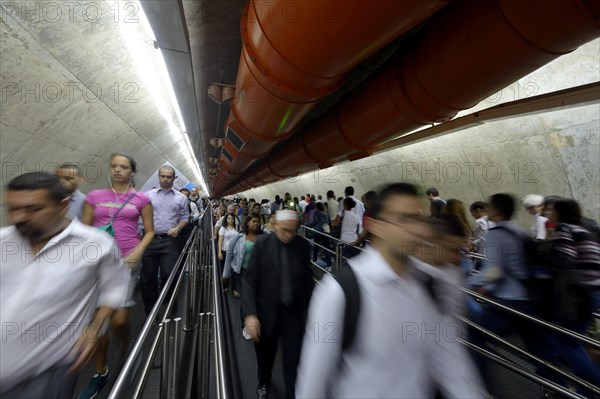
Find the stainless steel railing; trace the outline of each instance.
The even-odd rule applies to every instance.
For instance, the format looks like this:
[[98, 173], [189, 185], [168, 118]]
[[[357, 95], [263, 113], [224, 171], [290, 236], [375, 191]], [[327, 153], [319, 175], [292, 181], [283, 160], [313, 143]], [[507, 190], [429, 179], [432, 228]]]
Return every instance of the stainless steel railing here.
[[[125, 391], [134, 386], [131, 397], [138, 398], [142, 396], [154, 359], [158, 352], [161, 342], [163, 346], [162, 354], [163, 354], [161, 374], [161, 397], [174, 397], [177, 386], [179, 359], [179, 349], [181, 338], [181, 318], [176, 318], [172, 320], [166, 318], [173, 308], [184, 278], [196, 277], [189, 271], [195, 268], [194, 263], [197, 259], [193, 254], [197, 247], [199, 236], [199, 229], [195, 226], [190, 236], [178, 258], [171, 274], [165, 283], [157, 301], [150, 313], [109, 395], [109, 399], [117, 399], [126, 396]], [[140, 375], [136, 378], [136, 373], [141, 362], [143, 346], [150, 341], [150, 347]], [[151, 337], [151, 331], [154, 327], [161, 308], [168, 298], [168, 302], [162, 320], [159, 324], [155, 334]], [[186, 326], [195, 323], [189, 317], [190, 313], [186, 314]], [[196, 302], [191, 297], [187, 303], [189, 308]], [[207, 213], [203, 212], [201, 216], [201, 221]], [[187, 295], [195, 295], [195, 290]]]

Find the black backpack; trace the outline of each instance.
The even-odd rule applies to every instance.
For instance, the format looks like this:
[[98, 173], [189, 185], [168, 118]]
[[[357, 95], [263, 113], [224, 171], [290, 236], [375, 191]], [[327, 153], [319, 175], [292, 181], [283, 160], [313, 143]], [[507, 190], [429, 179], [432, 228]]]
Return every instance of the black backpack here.
[[557, 263], [557, 259], [552, 254], [552, 242], [547, 240], [535, 240], [527, 236], [522, 236], [512, 230], [502, 226], [496, 226], [489, 230], [500, 229], [507, 232], [517, 239], [522, 244], [527, 268], [527, 277], [519, 279], [526, 289], [530, 302], [534, 309], [535, 315], [547, 320], [552, 320], [558, 318], [573, 321], [579, 321], [583, 319], [588, 308], [589, 302], [585, 289], [579, 285], [573, 272], [573, 264]]
[[[346, 265], [341, 268], [339, 273], [335, 277], [342, 288], [346, 301], [346, 305], [344, 313], [344, 329], [342, 345], [342, 350], [345, 351], [352, 345], [355, 337], [358, 319], [359, 318], [361, 297], [359, 285], [355, 274], [351, 267]], [[434, 278], [427, 274], [425, 277], [417, 280], [422, 282], [424, 286], [436, 305], [441, 308], [439, 302], [434, 286]]]

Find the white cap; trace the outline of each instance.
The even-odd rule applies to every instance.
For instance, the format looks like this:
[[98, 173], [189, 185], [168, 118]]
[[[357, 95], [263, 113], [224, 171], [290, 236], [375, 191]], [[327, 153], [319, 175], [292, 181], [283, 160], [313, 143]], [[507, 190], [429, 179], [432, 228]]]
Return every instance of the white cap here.
[[278, 210], [276, 213], [276, 220], [279, 221], [292, 220], [299, 221], [299, 217], [297, 212], [290, 210]]
[[534, 206], [539, 206], [543, 204], [544, 198], [543, 196], [534, 194], [529, 194], [524, 197], [523, 196], [522, 202], [525, 208], [528, 208]]

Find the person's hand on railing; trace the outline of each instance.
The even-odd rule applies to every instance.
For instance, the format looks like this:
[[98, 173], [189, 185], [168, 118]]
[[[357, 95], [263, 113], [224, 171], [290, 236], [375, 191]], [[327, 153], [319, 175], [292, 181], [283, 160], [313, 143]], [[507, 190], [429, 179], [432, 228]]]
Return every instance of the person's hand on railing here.
[[230, 279], [229, 277], [222, 277], [221, 280], [223, 289], [223, 293], [229, 292], [228, 291]]
[[260, 322], [257, 317], [253, 315], [245, 316], [244, 323], [244, 327], [255, 343], [259, 343], [261, 334], [261, 326]]

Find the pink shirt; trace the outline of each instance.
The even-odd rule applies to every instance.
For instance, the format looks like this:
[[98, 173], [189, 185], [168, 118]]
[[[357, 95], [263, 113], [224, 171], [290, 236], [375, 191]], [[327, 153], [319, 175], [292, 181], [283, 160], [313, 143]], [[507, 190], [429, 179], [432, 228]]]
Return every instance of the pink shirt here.
[[120, 212], [112, 224], [115, 231], [115, 237], [122, 256], [126, 256], [131, 253], [140, 240], [137, 229], [138, 225], [138, 220], [144, 207], [150, 203], [150, 199], [146, 194], [132, 190], [125, 193], [116, 193], [109, 189], [101, 189], [90, 192], [86, 197], [86, 202], [90, 204], [94, 209], [94, 219], [93, 226], [101, 226], [109, 223], [111, 218], [127, 200], [132, 193], [136, 193]]

